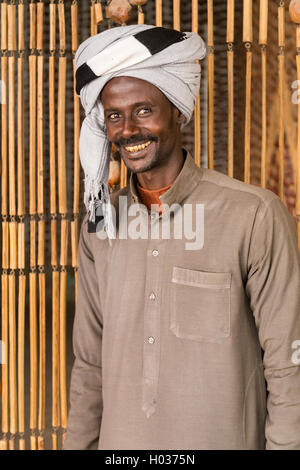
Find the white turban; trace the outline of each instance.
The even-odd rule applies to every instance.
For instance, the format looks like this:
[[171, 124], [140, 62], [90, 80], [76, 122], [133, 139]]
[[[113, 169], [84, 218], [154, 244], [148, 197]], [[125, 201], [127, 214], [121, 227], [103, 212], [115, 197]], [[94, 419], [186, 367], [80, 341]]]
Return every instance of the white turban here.
[[201, 65], [195, 61], [204, 59], [206, 51], [204, 42], [198, 34], [189, 32], [182, 33], [174, 30], [147, 25], [135, 25], [112, 28], [89, 38], [80, 45], [75, 55], [76, 79], [76, 90], [80, 94], [81, 102], [85, 110], [86, 116], [82, 124], [79, 145], [80, 159], [85, 175], [85, 186], [84, 201], [91, 221], [95, 222], [96, 209], [104, 202], [106, 207], [104, 217], [108, 237], [113, 238], [114, 234], [110, 212], [107, 208], [109, 200], [108, 186], [109, 164], [111, 145], [107, 137], [103, 107], [99, 96], [106, 83], [114, 77], [127, 76], [144, 80], [156, 86], [179, 110], [186, 118], [184, 125], [188, 123], [192, 115], [200, 85]]

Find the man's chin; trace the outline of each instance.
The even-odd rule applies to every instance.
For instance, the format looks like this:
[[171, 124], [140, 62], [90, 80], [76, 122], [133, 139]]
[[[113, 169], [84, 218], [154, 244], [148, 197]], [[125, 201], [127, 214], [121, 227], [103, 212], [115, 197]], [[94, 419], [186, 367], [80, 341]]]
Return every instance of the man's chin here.
[[145, 161], [143, 161], [147, 159], [144, 157], [139, 160], [133, 161], [129, 161], [123, 158], [122, 158], [126, 167], [133, 173], [135, 174], [139, 173], [143, 173], [151, 170], [157, 166], [157, 159], [155, 158], [149, 162]]

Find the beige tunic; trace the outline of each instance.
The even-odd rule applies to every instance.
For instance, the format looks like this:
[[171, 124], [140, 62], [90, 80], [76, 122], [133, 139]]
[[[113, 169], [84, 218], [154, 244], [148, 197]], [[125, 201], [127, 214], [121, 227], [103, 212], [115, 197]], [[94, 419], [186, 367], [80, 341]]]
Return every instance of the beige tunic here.
[[[187, 250], [188, 239], [164, 238], [161, 234], [157, 240], [152, 237], [135, 239], [120, 237], [119, 226], [116, 238], [111, 243], [98, 237], [100, 232], [88, 233], [87, 216], [82, 223], [79, 247], [78, 294], [73, 334], [75, 360], [71, 379], [69, 419], [64, 449], [265, 449], [300, 449], [300, 261], [297, 247], [295, 223], [285, 207], [274, 193], [236, 180], [214, 171], [197, 167], [189, 154], [181, 171], [171, 188], [161, 198], [162, 203], [190, 205], [195, 222], [198, 218], [199, 248]], [[131, 177], [130, 186], [113, 195], [112, 201], [117, 210], [117, 219], [129, 224], [135, 219], [124, 210], [139, 200], [135, 186], [135, 177]], [[139, 225], [162, 227], [162, 216], [153, 221], [147, 211], [142, 213]], [[173, 226], [181, 215], [180, 207], [171, 218], [171, 235]], [[119, 208], [119, 196], [123, 196], [122, 203]]]

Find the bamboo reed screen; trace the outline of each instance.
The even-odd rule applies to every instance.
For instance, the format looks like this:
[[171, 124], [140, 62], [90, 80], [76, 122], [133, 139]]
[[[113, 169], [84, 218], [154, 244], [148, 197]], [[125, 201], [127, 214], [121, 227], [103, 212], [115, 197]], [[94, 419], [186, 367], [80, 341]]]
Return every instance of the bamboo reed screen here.
[[[105, 4], [98, 1], [51, 1], [1, 1], [1, 8], [1, 242], [1, 334], [2, 344], [1, 409], [2, 423], [0, 449], [60, 449], [64, 438], [67, 424], [69, 379], [73, 360], [71, 335], [76, 295], [78, 230], [83, 213], [82, 200], [82, 176], [79, 163], [78, 142], [80, 127], [80, 103], [74, 91], [73, 58], [79, 43], [90, 35], [116, 25], [106, 18]], [[298, 90], [296, 79], [300, 80], [300, 26], [291, 22], [288, 13], [288, 2], [203, 0], [148, 0], [147, 4], [133, 12], [128, 24], [142, 22], [198, 32], [207, 42], [207, 58], [202, 64], [202, 82], [193, 120], [184, 132], [185, 145], [194, 155], [196, 163], [275, 191], [287, 206], [297, 221], [300, 235], [300, 105], [291, 100], [292, 92]], [[127, 183], [127, 173], [123, 164], [121, 170], [121, 187]]]

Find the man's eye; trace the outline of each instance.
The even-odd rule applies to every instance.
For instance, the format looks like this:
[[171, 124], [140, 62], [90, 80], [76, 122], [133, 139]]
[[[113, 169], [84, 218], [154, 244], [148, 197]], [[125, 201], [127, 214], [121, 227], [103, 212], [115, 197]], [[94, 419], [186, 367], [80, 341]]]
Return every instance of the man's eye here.
[[113, 113], [109, 115], [108, 115], [107, 119], [111, 120], [115, 120], [119, 117], [118, 113]]
[[150, 111], [150, 109], [148, 108], [143, 108], [138, 111], [138, 115], [144, 115], [149, 113]]

